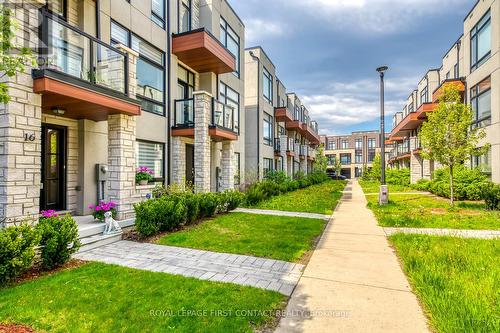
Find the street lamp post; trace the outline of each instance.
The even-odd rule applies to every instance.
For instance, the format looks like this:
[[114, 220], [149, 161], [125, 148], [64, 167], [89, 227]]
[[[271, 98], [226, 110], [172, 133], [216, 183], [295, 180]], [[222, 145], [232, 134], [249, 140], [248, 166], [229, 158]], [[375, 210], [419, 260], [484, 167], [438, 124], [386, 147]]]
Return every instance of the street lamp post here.
[[388, 188], [386, 184], [385, 165], [385, 126], [384, 93], [384, 73], [388, 70], [388, 66], [384, 66], [377, 68], [377, 72], [379, 72], [380, 76], [380, 131], [381, 153], [381, 184], [379, 194], [379, 205], [384, 205], [388, 203]]

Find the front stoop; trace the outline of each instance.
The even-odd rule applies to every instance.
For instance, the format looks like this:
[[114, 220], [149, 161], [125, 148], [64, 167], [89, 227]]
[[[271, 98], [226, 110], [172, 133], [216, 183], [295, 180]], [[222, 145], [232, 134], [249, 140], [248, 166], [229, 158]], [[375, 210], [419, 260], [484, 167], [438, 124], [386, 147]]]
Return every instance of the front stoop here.
[[[122, 240], [123, 232], [118, 233], [110, 235], [103, 235], [105, 223], [86, 223], [79, 225], [78, 229], [79, 237], [81, 244], [80, 249], [78, 253], [89, 251], [96, 248], [117, 242]], [[135, 219], [128, 219], [130, 220], [118, 221], [122, 229], [129, 228], [133, 226], [135, 222]]]

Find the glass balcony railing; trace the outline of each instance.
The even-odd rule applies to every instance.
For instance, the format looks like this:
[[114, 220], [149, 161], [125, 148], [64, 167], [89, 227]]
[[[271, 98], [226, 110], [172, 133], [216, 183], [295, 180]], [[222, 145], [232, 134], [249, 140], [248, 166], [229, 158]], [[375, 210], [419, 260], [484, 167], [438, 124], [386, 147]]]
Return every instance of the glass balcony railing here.
[[124, 53], [117, 49], [84, 32], [47, 12], [43, 12], [42, 19], [41, 39], [43, 42], [40, 55], [43, 61], [39, 61], [39, 69], [55, 71], [71, 77], [121, 93], [128, 94], [128, 56]]
[[294, 139], [292, 138], [288, 138], [287, 141], [287, 151], [289, 152], [293, 152], [294, 150]]
[[233, 131], [235, 131], [235, 125], [234, 108], [228, 105], [222, 103], [214, 99], [213, 101], [212, 120], [212, 125], [215, 126]]
[[174, 124], [174, 127], [194, 127], [194, 98], [189, 98], [191, 99], [175, 100]]
[[305, 156], [303, 157], [308, 156], [308, 149], [307, 145], [300, 145], [300, 150], [299, 155], [303, 156]]
[[275, 138], [274, 141], [274, 151], [279, 153], [280, 151], [281, 153], [281, 143], [280, 138]]

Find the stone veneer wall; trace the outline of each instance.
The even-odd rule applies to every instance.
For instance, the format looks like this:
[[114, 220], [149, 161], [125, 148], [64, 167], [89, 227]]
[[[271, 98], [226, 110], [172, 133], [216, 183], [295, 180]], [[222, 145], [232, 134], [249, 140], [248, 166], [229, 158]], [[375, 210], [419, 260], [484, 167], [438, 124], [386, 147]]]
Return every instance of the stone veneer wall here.
[[234, 162], [235, 157], [234, 150], [234, 141], [224, 141], [222, 144], [221, 173], [222, 171], [221, 188], [222, 191], [229, 190], [233, 190], [234, 188], [235, 160]]
[[181, 185], [185, 183], [185, 177], [186, 163], [185, 165], [186, 157], [186, 147], [184, 142], [181, 137], [173, 137], [172, 140], [172, 183]]
[[210, 117], [210, 112], [212, 105], [212, 96], [208, 93], [203, 91], [193, 93], [194, 97], [195, 127], [194, 131], [195, 141], [195, 160], [194, 158], [195, 176], [194, 185], [195, 191], [203, 193], [210, 192], [211, 184], [210, 180], [211, 162], [211, 141], [209, 133]]

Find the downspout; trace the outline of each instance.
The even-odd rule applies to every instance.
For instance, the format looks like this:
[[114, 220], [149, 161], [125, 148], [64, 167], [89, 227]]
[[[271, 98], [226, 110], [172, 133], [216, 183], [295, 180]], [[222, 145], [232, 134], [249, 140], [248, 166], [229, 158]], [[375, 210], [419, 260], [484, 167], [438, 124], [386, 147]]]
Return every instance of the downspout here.
[[460, 77], [460, 55], [461, 43], [460, 39], [457, 43], [457, 69], [456, 78], [459, 79]]
[[254, 54], [251, 50], [249, 53], [254, 60], [257, 61], [257, 68], [258, 66], [257, 73], [257, 113], [256, 111], [257, 117], [257, 170], [257, 180], [260, 180], [260, 59], [256, 56]]
[[167, 185], [171, 185], [171, 172], [172, 168], [171, 157], [172, 152], [171, 141], [171, 44], [170, 7], [170, 0], [167, 0], [167, 20], [166, 24], [167, 32], [167, 96], [166, 100], [167, 106], [167, 144], [168, 148], [167, 175]]
[[100, 18], [100, 0], [95, 0], [96, 10], [96, 38], [100, 40], [101, 39], [101, 35]]

